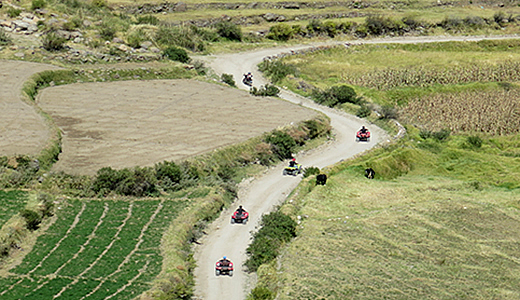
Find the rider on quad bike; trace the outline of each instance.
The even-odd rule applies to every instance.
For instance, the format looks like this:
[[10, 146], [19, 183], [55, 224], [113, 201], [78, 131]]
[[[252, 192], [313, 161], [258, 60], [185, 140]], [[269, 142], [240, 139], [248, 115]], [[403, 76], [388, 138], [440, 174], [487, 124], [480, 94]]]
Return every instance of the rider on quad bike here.
[[233, 264], [225, 255], [221, 260], [217, 261], [215, 269], [216, 275], [217, 276], [225, 274], [226, 274], [232, 277], [234, 268], [233, 269]]
[[246, 73], [248, 74], [244, 74], [243, 82], [245, 85], [252, 86], [253, 78], [253, 74], [252, 76], [251, 72]]
[[240, 205], [238, 209], [234, 212], [231, 219], [231, 223], [241, 223], [246, 224], [248, 220], [249, 213]]
[[368, 141], [370, 138], [370, 133], [367, 128], [364, 127], [366, 126], [362, 126], [362, 128], [357, 132], [356, 136], [356, 140], [359, 141]]
[[289, 166], [288, 166], [284, 168], [283, 175], [291, 175], [295, 176], [301, 173], [302, 171], [302, 165], [297, 163], [295, 158], [292, 158], [289, 162]]

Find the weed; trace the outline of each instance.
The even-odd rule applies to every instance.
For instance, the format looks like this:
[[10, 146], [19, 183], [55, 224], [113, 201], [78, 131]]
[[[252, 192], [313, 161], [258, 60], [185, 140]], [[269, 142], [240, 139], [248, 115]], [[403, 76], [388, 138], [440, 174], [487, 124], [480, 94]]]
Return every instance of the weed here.
[[40, 224], [42, 220], [42, 217], [36, 212], [31, 210], [25, 209], [20, 211], [20, 215], [25, 219], [27, 229], [31, 230], [35, 230], [38, 229]]
[[267, 84], [264, 86], [260, 86], [259, 88], [253, 87], [250, 90], [250, 94], [257, 96], [270, 96], [274, 97], [278, 96], [279, 92], [280, 92], [279, 88], [274, 85]]
[[31, 9], [34, 10], [41, 9], [45, 7], [46, 5], [46, 1], [44, 0], [32, 0], [31, 3]]
[[321, 174], [320, 173], [320, 169], [317, 167], [307, 167], [309, 168], [304, 168], [303, 178], [309, 177], [313, 175]]
[[9, 7], [7, 11], [8, 16], [11, 18], [15, 18], [19, 16], [21, 14], [22, 10], [17, 8], [11, 7]]
[[176, 47], [169, 47], [163, 51], [163, 56], [168, 58], [171, 60], [178, 61], [183, 63], [187, 63], [191, 60], [190, 59], [186, 51], [183, 49]]
[[0, 28], [0, 46], [3, 46], [8, 45], [12, 43], [12, 39], [11, 38], [3, 28]]
[[222, 73], [221, 78], [222, 82], [223, 82], [229, 85], [229, 86], [236, 87], [236, 84], [233, 78], [233, 75], [231, 74]]

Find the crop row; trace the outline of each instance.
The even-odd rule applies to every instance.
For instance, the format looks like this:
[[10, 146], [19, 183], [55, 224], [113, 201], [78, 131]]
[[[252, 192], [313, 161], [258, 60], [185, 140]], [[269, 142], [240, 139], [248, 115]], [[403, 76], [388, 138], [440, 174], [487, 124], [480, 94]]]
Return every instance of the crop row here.
[[9, 218], [15, 214], [26, 205], [27, 197], [27, 193], [22, 191], [4, 191], [0, 190], [0, 228], [6, 223]]
[[455, 132], [484, 132], [496, 135], [518, 134], [520, 131], [520, 92], [517, 88], [507, 91], [494, 91], [451, 93], [437, 94], [428, 96], [424, 96], [420, 99], [410, 101], [409, 105], [403, 110], [403, 116], [409, 123], [419, 125], [425, 126], [430, 130], [437, 130], [447, 128]]
[[476, 82], [513, 82], [520, 81], [520, 62], [516, 61], [508, 61], [495, 65], [478, 65], [439, 69], [422, 67], [401, 69], [386, 68], [388, 69], [370, 71], [358, 77], [347, 77], [342, 79], [350, 84], [383, 90], [395, 88], [412, 86], [419, 87], [425, 87], [437, 84], [445, 85], [448, 84], [456, 84]]
[[145, 200], [141, 201], [74, 201], [58, 210], [58, 219], [38, 240], [32, 252], [28, 254], [19, 266], [11, 270], [12, 276], [0, 280], [0, 298], [4, 299], [98, 299], [113, 296], [117, 299], [134, 297], [145, 290], [150, 282], [161, 270], [162, 260], [159, 247], [163, 231], [182, 207], [183, 202], [164, 200]]

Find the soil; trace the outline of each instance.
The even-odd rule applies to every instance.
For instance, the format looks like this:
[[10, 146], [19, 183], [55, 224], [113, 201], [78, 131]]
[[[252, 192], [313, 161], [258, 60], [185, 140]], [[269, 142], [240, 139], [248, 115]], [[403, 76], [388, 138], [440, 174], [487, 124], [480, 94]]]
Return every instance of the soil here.
[[35, 106], [27, 99], [22, 96], [22, 88], [24, 83], [34, 74], [45, 70], [56, 69], [58, 67], [43, 64], [15, 61], [10, 61], [0, 60], [0, 111], [3, 115], [0, 119], [0, 156], [11, 156], [25, 154], [33, 155], [39, 153], [47, 143], [50, 136], [49, 128], [46, 122], [37, 111]]
[[240, 142], [282, 126], [312, 118], [317, 113], [287, 102], [267, 97], [255, 97], [244, 91], [225, 86], [192, 80], [153, 80], [74, 84], [44, 89], [37, 100], [37, 104], [52, 117], [63, 133], [63, 151], [53, 169], [71, 174], [82, 174], [91, 175], [103, 167], [121, 168], [139, 166], [149, 166], [162, 161], [177, 161], [201, 154], [217, 148]]

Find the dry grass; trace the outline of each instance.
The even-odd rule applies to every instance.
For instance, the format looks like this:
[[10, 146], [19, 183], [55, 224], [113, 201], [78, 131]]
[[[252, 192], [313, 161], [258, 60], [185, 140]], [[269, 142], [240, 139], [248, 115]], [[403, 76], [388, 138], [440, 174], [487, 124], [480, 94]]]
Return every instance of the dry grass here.
[[288, 248], [281, 259], [283, 278], [283, 287], [279, 294], [280, 299], [510, 299], [520, 297], [520, 271], [517, 257], [520, 244], [520, 218], [518, 192], [492, 188], [482, 190], [463, 182], [435, 176], [406, 176], [394, 181], [366, 180], [347, 171], [331, 178], [325, 187], [317, 188], [305, 198], [292, 203], [303, 205], [299, 213], [308, 217], [301, 224], [299, 236]]

